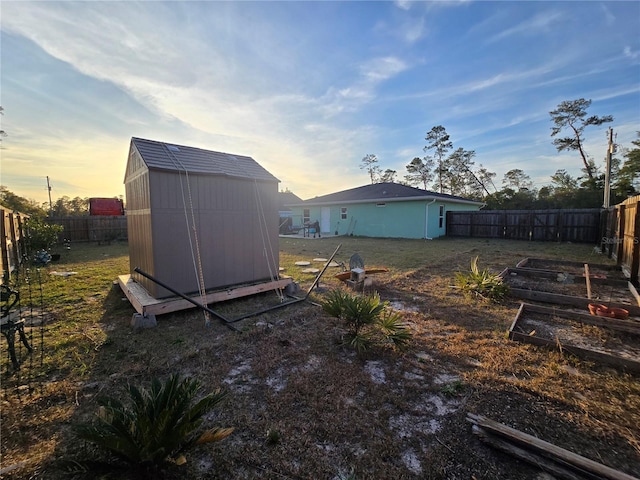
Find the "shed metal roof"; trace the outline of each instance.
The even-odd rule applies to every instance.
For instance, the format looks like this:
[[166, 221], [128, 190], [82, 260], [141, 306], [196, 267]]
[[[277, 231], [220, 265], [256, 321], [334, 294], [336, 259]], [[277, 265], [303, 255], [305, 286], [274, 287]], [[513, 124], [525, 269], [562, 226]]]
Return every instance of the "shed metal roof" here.
[[192, 147], [133, 137], [131, 141], [140, 154], [148, 168], [172, 171], [186, 171], [190, 173], [231, 176], [259, 180], [280, 182], [277, 178], [272, 175], [252, 158], [247, 156], [219, 152]]
[[371, 184], [313, 198], [297, 203], [290, 204], [290, 206], [301, 206], [358, 203], [382, 202], [416, 200], [429, 200], [433, 199], [458, 203], [464, 203], [476, 205], [482, 205], [484, 203], [457, 196], [433, 192], [396, 183], [386, 182], [382, 183]]

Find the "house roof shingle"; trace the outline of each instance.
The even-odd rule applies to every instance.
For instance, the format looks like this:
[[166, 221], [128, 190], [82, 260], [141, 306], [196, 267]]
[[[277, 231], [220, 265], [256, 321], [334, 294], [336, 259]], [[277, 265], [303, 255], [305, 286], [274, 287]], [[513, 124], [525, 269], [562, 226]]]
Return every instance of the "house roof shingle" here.
[[280, 181], [250, 157], [246, 156], [213, 151], [133, 137], [132, 141], [148, 168], [172, 171], [186, 171], [190, 173], [196, 173], [229, 176], [259, 180]]
[[450, 201], [458, 203], [465, 203], [481, 205], [483, 203], [457, 196], [433, 192], [417, 188], [395, 183], [386, 182], [367, 185], [308, 199], [298, 203], [293, 203], [289, 206], [326, 205], [340, 203], [358, 203], [381, 202], [411, 200], [428, 199], [437, 199]]
[[288, 209], [288, 205], [302, 202], [303, 200], [293, 193], [288, 191], [284, 192], [278, 192], [278, 202], [279, 210], [283, 211]]

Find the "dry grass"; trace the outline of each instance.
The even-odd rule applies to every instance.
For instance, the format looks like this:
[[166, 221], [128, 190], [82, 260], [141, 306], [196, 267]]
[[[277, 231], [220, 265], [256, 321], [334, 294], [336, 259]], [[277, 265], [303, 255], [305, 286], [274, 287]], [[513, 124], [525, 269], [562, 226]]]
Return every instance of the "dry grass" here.
[[[590, 246], [464, 239], [421, 241], [329, 237], [321, 239], [280, 239], [280, 265], [306, 290], [315, 276], [301, 273], [296, 261], [329, 258], [341, 242], [336, 261], [347, 263], [351, 254], [358, 252], [369, 266], [385, 265], [391, 272], [375, 276], [374, 287], [383, 299], [394, 303], [411, 326], [415, 338], [405, 352], [379, 348], [361, 357], [339, 345], [342, 326], [311, 303], [301, 303], [239, 322], [242, 333], [234, 333], [215, 320], [207, 327], [202, 313], [195, 310], [160, 317], [158, 327], [135, 334], [128, 325], [133, 311], [111, 282], [129, 267], [124, 245], [75, 247], [54, 269], [79, 271], [77, 276], [62, 278], [47, 276], [43, 289], [50, 318], [46, 320], [42, 368], [36, 360], [31, 371], [25, 366], [20, 379], [7, 375], [8, 361], [2, 365], [2, 469], [15, 467], [6, 478], [137, 478], [141, 474], [93, 462], [100, 454], [75, 440], [69, 426], [93, 418], [98, 393], [116, 394], [127, 382], [146, 383], [153, 376], [165, 376], [175, 371], [196, 377], [210, 390], [220, 386], [230, 391], [229, 400], [208, 419], [211, 424], [234, 427], [236, 432], [219, 444], [198, 447], [187, 454], [187, 465], [168, 467], [152, 476], [170, 478], [348, 478], [419, 478], [450, 479], [537, 478], [537, 470], [486, 447], [472, 435], [466, 412], [481, 414], [628, 473], [640, 472], [640, 384], [638, 378], [551, 351], [506, 340], [505, 334], [518, 308], [514, 300], [496, 306], [466, 299], [451, 287], [455, 270], [468, 270], [472, 257], [480, 256], [480, 266], [499, 271], [527, 257], [549, 258], [606, 263]], [[280, 302], [274, 293], [218, 305], [213, 308], [232, 318]], [[310, 298], [319, 302], [325, 292], [340, 285], [331, 275], [340, 269], [330, 268]]]

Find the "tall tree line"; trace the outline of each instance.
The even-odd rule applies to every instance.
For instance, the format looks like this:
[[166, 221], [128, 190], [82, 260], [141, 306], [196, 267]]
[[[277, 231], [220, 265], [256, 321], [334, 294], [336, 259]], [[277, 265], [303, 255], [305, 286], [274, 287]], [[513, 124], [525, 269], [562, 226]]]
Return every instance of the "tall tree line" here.
[[[602, 206], [603, 202], [605, 176], [604, 169], [597, 165], [585, 150], [584, 132], [587, 127], [600, 125], [613, 121], [612, 115], [599, 116], [586, 114], [592, 100], [580, 99], [562, 102], [549, 113], [553, 126], [551, 130], [552, 143], [558, 151], [576, 151], [582, 162], [581, 175], [574, 177], [562, 168], [551, 175], [549, 184], [537, 189], [529, 176], [522, 169], [512, 169], [504, 174], [500, 190], [495, 184], [496, 173], [475, 162], [475, 151], [459, 147], [455, 149], [450, 136], [442, 125], [434, 126], [425, 136], [424, 157], [415, 157], [405, 166], [406, 173], [400, 183], [428, 190], [484, 201], [488, 208], [501, 209], [560, 208], [596, 208]], [[637, 140], [632, 142], [632, 148], [619, 148], [622, 158], [612, 157], [610, 180], [612, 203], [617, 203], [640, 192], [640, 131]], [[394, 182], [397, 172], [391, 169], [381, 170], [376, 154], [368, 154], [362, 159], [361, 168], [366, 170], [370, 176], [371, 183]]]

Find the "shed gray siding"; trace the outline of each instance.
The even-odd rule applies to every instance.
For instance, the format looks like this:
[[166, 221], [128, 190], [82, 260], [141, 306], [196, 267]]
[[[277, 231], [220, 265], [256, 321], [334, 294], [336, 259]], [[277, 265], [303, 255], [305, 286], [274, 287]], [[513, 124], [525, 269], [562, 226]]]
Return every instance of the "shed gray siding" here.
[[[133, 278], [142, 285], [156, 298], [171, 296], [170, 292], [133, 271], [137, 267], [184, 293], [198, 292], [198, 285], [193, 256], [197, 255], [193, 230], [188, 227], [192, 222], [193, 213], [200, 251], [205, 287], [209, 290], [245, 283], [259, 282], [278, 275], [278, 180], [259, 166], [248, 167], [254, 160], [250, 158], [210, 152], [215, 171], [207, 163], [207, 151], [188, 147], [179, 147], [181, 153], [196, 153], [197, 162], [190, 164], [188, 156], [179, 160], [186, 170], [171, 170], [172, 163], [163, 165], [160, 159], [163, 150], [150, 141], [133, 139], [125, 178], [129, 235], [130, 267]], [[224, 162], [236, 162], [238, 157], [244, 159], [240, 170], [225, 166]], [[151, 161], [140, 155], [139, 147], [153, 154]], [[265, 255], [272, 248], [274, 255]]]

